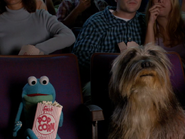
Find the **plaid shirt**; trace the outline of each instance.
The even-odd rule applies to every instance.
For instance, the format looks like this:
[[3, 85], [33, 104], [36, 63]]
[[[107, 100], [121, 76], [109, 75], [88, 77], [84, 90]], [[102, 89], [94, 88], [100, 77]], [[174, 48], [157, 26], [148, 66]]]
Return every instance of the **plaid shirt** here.
[[73, 52], [78, 58], [79, 64], [81, 69], [89, 69], [90, 63], [90, 59], [92, 54], [97, 52], [108, 53], [117, 53], [119, 52], [118, 43], [123, 42], [128, 43], [126, 42], [134, 41], [140, 45], [144, 44], [145, 33], [146, 31], [145, 17], [143, 14], [137, 13], [136, 14], [134, 18], [128, 21], [127, 22], [121, 19], [115, 17], [109, 10], [110, 9], [116, 10], [112, 7], [108, 6], [105, 10], [97, 13], [92, 16], [85, 22], [83, 27], [78, 36], [73, 48]]
[[[97, 12], [104, 10], [108, 4], [104, 1], [106, 0], [92, 0], [93, 2], [90, 7], [80, 14], [76, 20], [75, 25], [75, 27], [82, 27], [84, 22], [92, 15]], [[58, 20], [62, 22], [71, 12], [79, 3], [79, 0], [63, 0], [59, 6], [57, 13], [57, 16]]]

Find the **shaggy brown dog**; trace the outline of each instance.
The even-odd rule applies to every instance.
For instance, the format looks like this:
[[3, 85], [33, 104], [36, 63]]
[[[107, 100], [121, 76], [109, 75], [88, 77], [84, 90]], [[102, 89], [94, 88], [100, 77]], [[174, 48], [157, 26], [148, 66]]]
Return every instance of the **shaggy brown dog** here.
[[179, 104], [172, 90], [171, 82], [169, 77], [170, 71], [169, 71], [171, 64], [167, 56], [165, 51], [161, 48], [150, 44], [150, 45], [129, 48], [124, 52], [123, 52], [114, 60], [112, 70], [112, 75], [110, 83], [110, 99], [115, 103], [115, 108], [112, 116], [112, 120], [110, 128], [109, 139], [185, 139], [185, 114], [183, 110]]

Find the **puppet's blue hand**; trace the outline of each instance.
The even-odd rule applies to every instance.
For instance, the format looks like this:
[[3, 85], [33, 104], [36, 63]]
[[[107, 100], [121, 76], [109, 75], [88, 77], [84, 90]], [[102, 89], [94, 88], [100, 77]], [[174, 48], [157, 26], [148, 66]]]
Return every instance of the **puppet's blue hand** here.
[[13, 137], [16, 137], [17, 135], [18, 130], [19, 131], [22, 126], [22, 122], [20, 121], [16, 121], [18, 122], [15, 122], [13, 133]]

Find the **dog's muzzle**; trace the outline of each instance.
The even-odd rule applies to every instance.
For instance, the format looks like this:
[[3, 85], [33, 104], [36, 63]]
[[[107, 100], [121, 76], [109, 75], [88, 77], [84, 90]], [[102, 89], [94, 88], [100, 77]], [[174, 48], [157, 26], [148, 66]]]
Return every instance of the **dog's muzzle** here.
[[150, 68], [154, 67], [154, 64], [149, 61], [146, 60], [142, 62], [141, 65], [142, 68]]
[[141, 69], [140, 76], [140, 77], [153, 76], [154, 76], [154, 73], [152, 69], [154, 68], [154, 64], [148, 60], [143, 60], [140, 64]]

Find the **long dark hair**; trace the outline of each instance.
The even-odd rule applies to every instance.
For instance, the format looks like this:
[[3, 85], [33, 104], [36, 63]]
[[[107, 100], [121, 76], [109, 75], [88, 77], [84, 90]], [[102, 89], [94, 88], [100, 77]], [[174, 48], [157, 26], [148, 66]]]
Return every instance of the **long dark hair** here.
[[[36, 1], [34, 0], [22, 0], [23, 6], [27, 11], [31, 13], [31, 12], [35, 12], [36, 10]], [[0, 0], [0, 14], [4, 13], [6, 10], [6, 5], [7, 5], [5, 1], [4, 0]]]

